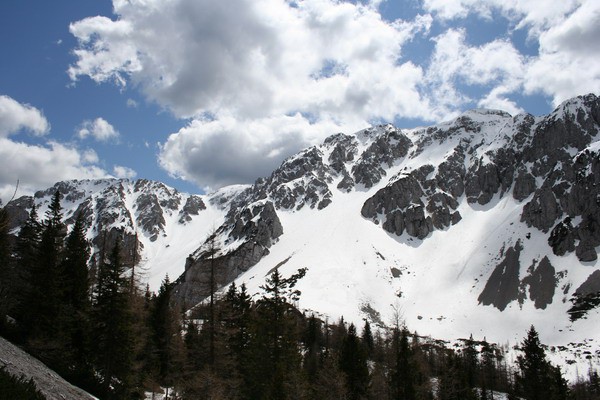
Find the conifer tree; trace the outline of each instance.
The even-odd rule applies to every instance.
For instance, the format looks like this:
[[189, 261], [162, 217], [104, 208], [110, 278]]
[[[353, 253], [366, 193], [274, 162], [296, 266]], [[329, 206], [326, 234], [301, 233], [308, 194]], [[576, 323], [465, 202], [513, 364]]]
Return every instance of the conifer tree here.
[[560, 400], [564, 400], [568, 397], [568, 392], [565, 381], [559, 368], [552, 366], [546, 357], [545, 350], [539, 339], [538, 333], [532, 325], [520, 348], [523, 354], [517, 356], [517, 362], [519, 369], [519, 373], [516, 378], [516, 382], [517, 394], [524, 397], [527, 400], [540, 400], [545, 399]]
[[14, 271], [10, 262], [9, 235], [8, 236], [9, 221], [8, 214], [5, 209], [6, 208], [0, 206], [0, 332], [3, 332], [7, 317], [16, 304], [14, 289]]
[[354, 324], [350, 324], [347, 334], [343, 341], [339, 361], [340, 370], [345, 374], [349, 398], [351, 400], [356, 400], [365, 399], [369, 385], [369, 373], [367, 365], [367, 358], [366, 353], [357, 335]]
[[471, 389], [475, 388], [477, 379], [477, 372], [479, 368], [478, 359], [478, 353], [475, 347], [475, 343], [472, 334], [468, 340], [464, 340], [462, 350], [462, 358], [463, 370], [466, 376], [467, 384]]
[[89, 244], [86, 240], [82, 214], [77, 216], [73, 227], [66, 239], [62, 262], [60, 266], [59, 277], [61, 290], [60, 311], [58, 320], [59, 332], [63, 354], [61, 358], [64, 362], [68, 363], [69, 375], [77, 379], [84, 379], [89, 380], [88, 372], [90, 371], [90, 316], [91, 306], [89, 292], [88, 263], [90, 255]]
[[181, 348], [178, 317], [172, 308], [171, 303], [171, 295], [173, 287], [167, 274], [162, 283], [158, 293], [153, 299], [150, 314], [150, 318], [151, 332], [153, 344], [153, 356], [156, 360], [157, 376], [160, 383], [165, 386], [173, 386], [175, 373], [179, 371], [181, 366]]
[[400, 332], [397, 328], [393, 330], [392, 345], [392, 353], [394, 356], [394, 362], [391, 374], [391, 398], [395, 400], [416, 400], [416, 395], [415, 385], [416, 383], [416, 367], [408, 341], [408, 330], [404, 327]]
[[365, 323], [362, 334], [362, 341], [365, 347], [368, 360], [369, 359], [371, 359], [373, 354], [374, 348], [374, 341], [371, 329], [369, 322], [365, 318]]
[[321, 368], [322, 356], [322, 333], [320, 323], [320, 321], [312, 314], [309, 318], [306, 326], [303, 341], [305, 350], [303, 367], [310, 385], [315, 383], [319, 372]]
[[24, 332], [24, 337], [28, 335], [36, 321], [30, 311], [37, 302], [36, 294], [32, 282], [32, 277], [35, 272], [38, 261], [38, 255], [41, 233], [41, 225], [38, 221], [37, 209], [34, 202], [29, 213], [28, 218], [22, 226], [17, 239], [15, 247], [15, 266], [17, 303], [16, 318]]
[[90, 246], [86, 238], [84, 222], [82, 214], [78, 214], [72, 229], [66, 239], [64, 255], [61, 267], [61, 281], [63, 289], [62, 295], [64, 304], [72, 307], [75, 313], [87, 313], [89, 309], [89, 268], [88, 263], [90, 256]]
[[61, 291], [60, 278], [60, 268], [65, 232], [65, 227], [62, 221], [62, 208], [60, 202], [60, 192], [56, 191], [47, 210], [43, 224], [36, 262], [33, 263], [29, 279], [31, 289], [28, 312], [34, 322], [31, 327], [31, 332], [33, 337], [39, 340], [38, 344], [45, 349], [38, 349], [44, 352], [57, 350], [51, 348], [57, 344], [53, 341], [57, 333], [56, 323], [60, 308]]
[[132, 356], [131, 351], [133, 318], [130, 311], [129, 296], [129, 280], [123, 276], [124, 269], [121, 259], [121, 246], [117, 240], [108, 260], [100, 260], [96, 287], [93, 305], [93, 317], [95, 336], [95, 344], [96, 366], [101, 376], [104, 398], [109, 399], [126, 398], [131, 388], [131, 378]]
[[252, 354], [253, 366], [247, 371], [254, 375], [248, 381], [252, 383], [248, 398], [286, 399], [294, 395], [289, 388], [294, 385], [299, 371], [301, 358], [297, 347], [298, 335], [293, 314], [294, 309], [291, 303], [298, 298], [300, 292], [293, 288], [306, 272], [306, 269], [301, 269], [295, 274], [287, 278], [283, 278], [277, 268], [266, 280], [265, 285], [261, 286], [265, 293], [258, 303], [254, 327], [256, 340], [252, 344]]

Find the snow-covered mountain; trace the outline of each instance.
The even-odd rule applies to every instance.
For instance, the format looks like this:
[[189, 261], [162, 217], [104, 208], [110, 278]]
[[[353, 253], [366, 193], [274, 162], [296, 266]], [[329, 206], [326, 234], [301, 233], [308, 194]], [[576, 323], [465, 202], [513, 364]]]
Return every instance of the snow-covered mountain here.
[[[126, 235], [133, 264], [139, 261], [154, 289], [168, 271], [171, 278], [178, 277], [176, 292], [180, 300], [191, 307], [208, 295], [210, 264], [215, 267], [220, 285], [245, 283], [251, 293], [259, 293], [261, 284], [275, 267], [286, 277], [304, 266], [309, 270], [297, 286], [302, 293], [298, 306], [334, 320], [343, 315], [346, 320], [358, 322], [365, 318], [381, 326], [402, 319], [410, 329], [440, 338], [478, 337], [501, 343], [518, 343], [532, 323], [540, 332], [543, 342], [570, 350], [555, 353], [562, 358], [600, 360], [600, 311], [594, 307], [600, 296], [600, 266], [597, 257], [600, 241], [600, 99], [592, 94], [568, 100], [547, 116], [516, 115], [494, 110], [472, 110], [447, 123], [404, 131], [389, 125], [377, 126], [350, 135], [340, 133], [285, 160], [268, 178], [257, 180], [254, 185], [227, 187], [209, 195], [197, 196], [182, 194], [158, 182], [111, 180], [62, 182], [47, 190], [8, 204], [19, 225], [34, 200], [43, 209], [56, 189], [62, 192], [68, 221], [79, 211], [85, 212], [90, 240], [99, 248], [106, 238]], [[581, 312], [570, 314], [575, 301]]]

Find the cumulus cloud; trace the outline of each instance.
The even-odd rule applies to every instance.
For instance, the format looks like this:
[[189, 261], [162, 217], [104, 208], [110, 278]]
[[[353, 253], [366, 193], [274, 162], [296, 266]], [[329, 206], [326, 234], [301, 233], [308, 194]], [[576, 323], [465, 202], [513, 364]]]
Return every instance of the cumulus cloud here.
[[87, 120], [83, 122], [78, 130], [77, 135], [80, 139], [84, 139], [88, 137], [91, 137], [98, 141], [105, 142], [111, 140], [117, 139], [119, 136], [119, 132], [109, 123], [105, 119], [101, 118], [97, 118], [94, 120]]
[[[514, 99], [516, 94], [543, 94], [557, 101], [598, 88], [598, 2], [591, 0], [568, 0], [540, 6], [537, 0], [424, 0], [421, 4], [423, 13], [410, 20], [385, 21], [378, 11], [381, 1], [354, 2], [333, 0], [306, 0], [294, 2], [283, 0], [232, 0], [226, 3], [206, 0], [113, 0], [114, 18], [92, 17], [73, 23], [69, 28], [79, 43], [74, 53], [78, 59], [68, 70], [73, 82], [85, 76], [97, 81], [135, 87], [149, 100], [190, 122], [160, 145], [159, 162], [168, 173], [205, 187], [250, 181], [269, 172], [283, 157], [338, 131], [350, 132], [376, 121], [408, 117], [432, 122], [448, 118], [471, 106], [501, 108], [513, 113], [523, 111]], [[487, 21], [500, 15], [509, 20], [509, 30], [503, 37], [475, 46], [469, 43], [466, 28], [456, 27], [457, 21], [474, 16]], [[422, 64], [406, 59], [406, 47], [413, 40], [433, 40], [433, 51]], [[539, 55], [521, 55], [511, 36], [517, 29], [525, 29], [530, 41], [539, 43]]]
[[486, 19], [491, 19], [494, 12], [498, 12], [511, 21], [516, 29], [526, 28], [531, 29], [531, 34], [535, 35], [561, 21], [578, 6], [585, 1], [595, 1], [593, 0], [569, 0], [546, 2], [541, 6], [539, 0], [488, 0], [484, 1], [476, 0], [423, 0], [423, 8], [427, 11], [433, 13], [438, 17], [444, 20], [463, 19], [470, 15], [474, 15]]
[[108, 175], [104, 170], [90, 163], [96, 161], [97, 155], [95, 159], [90, 152], [81, 153], [78, 149], [55, 142], [50, 142], [45, 146], [34, 145], [13, 141], [7, 138], [0, 138], [0, 158], [5, 166], [10, 164], [10, 168], [0, 168], [0, 198], [6, 202], [14, 193], [16, 180], [20, 181], [18, 196], [26, 194], [32, 194], [35, 190], [52, 186], [55, 182], [66, 179], [89, 179], [105, 177]]
[[436, 45], [432, 57], [431, 65], [427, 72], [426, 81], [437, 99], [436, 106], [440, 108], [441, 113], [450, 114], [460, 105], [471, 103], [475, 100], [464, 94], [461, 85], [476, 86], [489, 93], [477, 102], [478, 106], [482, 107], [501, 108], [506, 107], [508, 112], [514, 112], [519, 110], [515, 103], [507, 99], [506, 95], [518, 89], [521, 85], [525, 66], [525, 59], [508, 40], [495, 40], [480, 46], [471, 46], [466, 43], [466, 33], [464, 29], [451, 29], [435, 38]]
[[[255, 120], [241, 121], [231, 116], [215, 120], [194, 120], [187, 126], [172, 135], [161, 147], [159, 158], [161, 165], [174, 176], [193, 182], [207, 190], [213, 189], [222, 185], [252, 182], [258, 177], [267, 175], [280, 163], [282, 159], [315, 142], [326, 134], [338, 131], [340, 127], [334, 121], [325, 121], [318, 124], [312, 124], [298, 113], [292, 116], [284, 116]], [[346, 126], [352, 131], [359, 128]]]
[[20, 103], [10, 97], [4, 95], [0, 95], [0, 137], [6, 137], [12, 134], [15, 134], [22, 130], [27, 131], [37, 136], [42, 136], [48, 133], [50, 125], [41, 111], [27, 104]]
[[598, 39], [600, 35], [600, 3], [596, 1], [588, 1], [583, 4], [574, 12], [562, 21], [549, 29], [541, 33], [539, 41], [540, 47], [540, 55], [530, 63], [526, 76], [525, 88], [528, 93], [542, 92], [552, 97], [555, 106], [570, 97], [590, 92], [600, 92], [600, 43]]
[[113, 168], [113, 173], [117, 178], [126, 179], [131, 179], [136, 177], [137, 176], [137, 172], [131, 168], [117, 165], [116, 164]]
[[[422, 68], [407, 60], [402, 60], [402, 47], [416, 35], [429, 31], [432, 21], [429, 15], [419, 16], [412, 21], [385, 22], [377, 11], [377, 3], [357, 4], [332, 0], [310, 0], [294, 3], [282, 0], [232, 0], [226, 4], [209, 0], [139, 1], [113, 0], [116, 21], [103, 17], [92, 17], [73, 23], [69, 30], [80, 41], [75, 53], [77, 60], [68, 71], [74, 81], [85, 75], [98, 82], [115, 82], [119, 85], [132, 85], [140, 89], [148, 99], [170, 110], [180, 118], [192, 118], [192, 123], [170, 137], [160, 151], [160, 163], [170, 173], [206, 186], [253, 179], [281, 161], [283, 157], [312, 142], [317, 132], [320, 139], [345, 128], [357, 129], [367, 126], [371, 120], [392, 120], [399, 115], [434, 120], [427, 100], [419, 92], [418, 85], [423, 78]], [[237, 171], [226, 166], [225, 159], [246, 161], [247, 165]], [[216, 143], [226, 151], [216, 152]]]

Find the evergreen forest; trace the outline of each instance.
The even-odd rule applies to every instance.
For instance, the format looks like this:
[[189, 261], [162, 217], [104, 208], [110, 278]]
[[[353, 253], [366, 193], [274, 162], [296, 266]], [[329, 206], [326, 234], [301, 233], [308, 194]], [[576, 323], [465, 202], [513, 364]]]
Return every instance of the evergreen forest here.
[[[0, 207], [0, 334], [39, 359], [67, 380], [101, 399], [145, 399], [159, 393], [171, 399], [220, 399], [269, 400], [300, 399], [464, 400], [519, 399], [533, 400], [600, 399], [600, 376], [592, 366], [574, 382], [567, 382], [559, 366], [552, 365], [534, 327], [525, 333], [515, 362], [509, 361], [508, 349], [483, 339], [465, 338], [455, 345], [421, 336], [404, 325], [400, 317], [392, 327], [372, 326], [367, 320], [359, 326], [343, 321], [330, 321], [300, 311], [296, 306], [299, 294], [295, 284], [306, 274], [304, 268], [286, 278], [276, 268], [268, 278], [259, 297], [251, 297], [244, 286], [230, 285], [224, 293], [216, 292], [213, 281], [206, 301], [190, 310], [175, 302], [173, 294], [174, 286], [167, 276], [156, 294], [140, 286], [122, 262], [123, 252], [119, 242], [111, 249], [102, 249], [93, 263], [82, 216], [78, 216], [70, 231], [64, 224], [58, 191], [41, 219], [35, 207], [15, 238], [9, 234], [7, 212]], [[12, 377], [0, 368], [0, 398], [44, 398], [24, 377]]]

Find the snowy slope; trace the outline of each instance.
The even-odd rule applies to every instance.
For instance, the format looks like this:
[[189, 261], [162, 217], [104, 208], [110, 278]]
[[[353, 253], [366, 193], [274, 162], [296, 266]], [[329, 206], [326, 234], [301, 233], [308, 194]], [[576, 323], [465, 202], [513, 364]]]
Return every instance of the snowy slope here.
[[[600, 363], [599, 309], [592, 310], [572, 323], [568, 313], [573, 297], [600, 290], [598, 253], [600, 238], [600, 99], [593, 94], [568, 100], [547, 116], [511, 115], [501, 111], [480, 109], [468, 111], [454, 120], [428, 127], [400, 130], [390, 125], [377, 126], [352, 134], [338, 134], [285, 160], [269, 177], [259, 179], [252, 185], [227, 187], [207, 196], [183, 194], [158, 182], [115, 180], [61, 182], [31, 199], [41, 207], [40, 216], [54, 191], [62, 191], [67, 222], [78, 212], [86, 210], [89, 237], [98, 249], [105, 229], [125, 237], [132, 263], [154, 290], [166, 275], [178, 281], [175, 292], [182, 303], [192, 306], [206, 297], [207, 246], [216, 245], [215, 261], [223, 287], [234, 281], [258, 297], [266, 277], [277, 267], [285, 277], [306, 266], [308, 273], [297, 285], [302, 293], [297, 306], [335, 322], [340, 317], [361, 325], [364, 318], [383, 327], [401, 321], [420, 334], [450, 341], [470, 336], [514, 347], [534, 324], [543, 342], [551, 346], [553, 359], [571, 367], [571, 377], [579, 366], [585, 372], [588, 359]], [[213, 244], [205, 242], [210, 232], [215, 234]], [[19, 199], [20, 208], [27, 209], [27, 199]]]

